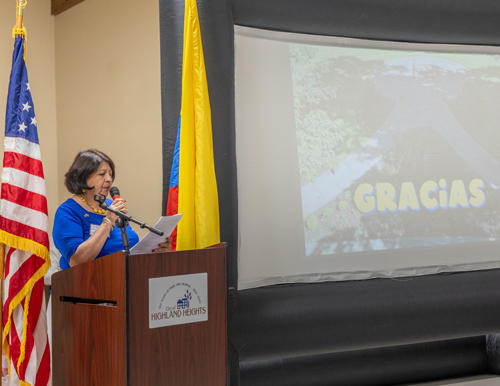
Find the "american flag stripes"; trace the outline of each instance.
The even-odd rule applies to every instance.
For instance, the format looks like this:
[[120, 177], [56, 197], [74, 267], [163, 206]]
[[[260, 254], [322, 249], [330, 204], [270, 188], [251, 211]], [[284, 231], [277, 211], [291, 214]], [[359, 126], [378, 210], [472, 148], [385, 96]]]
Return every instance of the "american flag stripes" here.
[[0, 211], [0, 241], [5, 263], [5, 275], [3, 299], [3, 348], [9, 362], [9, 374], [11, 384], [26, 386], [44, 386], [50, 384], [50, 353], [47, 332], [43, 277], [50, 265], [47, 206], [44, 177], [37, 131], [37, 126], [24, 57], [24, 37], [16, 35], [13, 57], [13, 61], [7, 101]]

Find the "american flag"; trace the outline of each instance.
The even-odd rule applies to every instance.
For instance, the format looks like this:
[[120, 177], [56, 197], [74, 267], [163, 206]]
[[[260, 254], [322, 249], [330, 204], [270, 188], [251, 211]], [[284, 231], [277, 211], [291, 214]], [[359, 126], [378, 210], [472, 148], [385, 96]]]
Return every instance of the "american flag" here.
[[37, 125], [24, 57], [24, 37], [18, 35], [15, 39], [12, 68], [7, 101], [0, 211], [0, 239], [2, 256], [5, 262], [5, 269], [3, 301], [3, 348], [9, 362], [9, 370], [10, 384], [25, 386], [44, 386], [51, 383], [50, 368], [50, 353], [47, 330], [43, 277], [50, 265], [47, 206], [44, 177], [37, 131]]

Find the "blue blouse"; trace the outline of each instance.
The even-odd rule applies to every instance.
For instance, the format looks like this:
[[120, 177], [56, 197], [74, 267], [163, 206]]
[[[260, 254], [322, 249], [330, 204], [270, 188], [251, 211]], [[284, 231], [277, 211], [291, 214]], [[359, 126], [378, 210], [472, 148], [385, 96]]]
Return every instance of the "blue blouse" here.
[[[70, 198], [58, 207], [55, 215], [53, 231], [53, 239], [55, 245], [62, 255], [59, 264], [61, 269], [66, 269], [70, 267], [69, 262], [71, 257], [76, 251], [80, 244], [87, 240], [96, 228], [101, 225], [105, 216], [91, 212], [86, 210], [71, 198]], [[123, 246], [121, 236], [121, 229], [116, 227], [110, 233], [106, 242], [96, 258], [104, 256], [123, 250]], [[126, 227], [131, 249], [138, 242], [139, 238], [136, 232], [129, 225]], [[111, 206], [112, 201], [108, 199], [106, 203]]]

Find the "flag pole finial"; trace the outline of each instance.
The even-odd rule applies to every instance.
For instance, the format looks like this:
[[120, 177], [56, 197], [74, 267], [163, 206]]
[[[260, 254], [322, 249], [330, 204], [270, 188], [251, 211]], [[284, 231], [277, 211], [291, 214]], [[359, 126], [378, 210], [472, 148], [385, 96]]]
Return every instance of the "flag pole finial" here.
[[26, 37], [27, 35], [26, 30], [23, 24], [23, 18], [24, 10], [26, 6], [27, 2], [27, 0], [16, 0], [16, 21], [17, 19], [16, 25], [13, 30], [13, 38], [14, 38], [19, 35]]

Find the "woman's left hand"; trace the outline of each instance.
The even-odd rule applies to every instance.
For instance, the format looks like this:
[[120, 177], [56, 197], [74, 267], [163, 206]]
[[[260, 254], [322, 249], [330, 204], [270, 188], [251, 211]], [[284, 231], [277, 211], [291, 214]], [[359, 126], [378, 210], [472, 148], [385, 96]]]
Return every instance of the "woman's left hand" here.
[[172, 250], [172, 244], [171, 246], [172, 238], [170, 237], [166, 237], [165, 242], [158, 244], [158, 248], [153, 249], [152, 252], [167, 252]]

